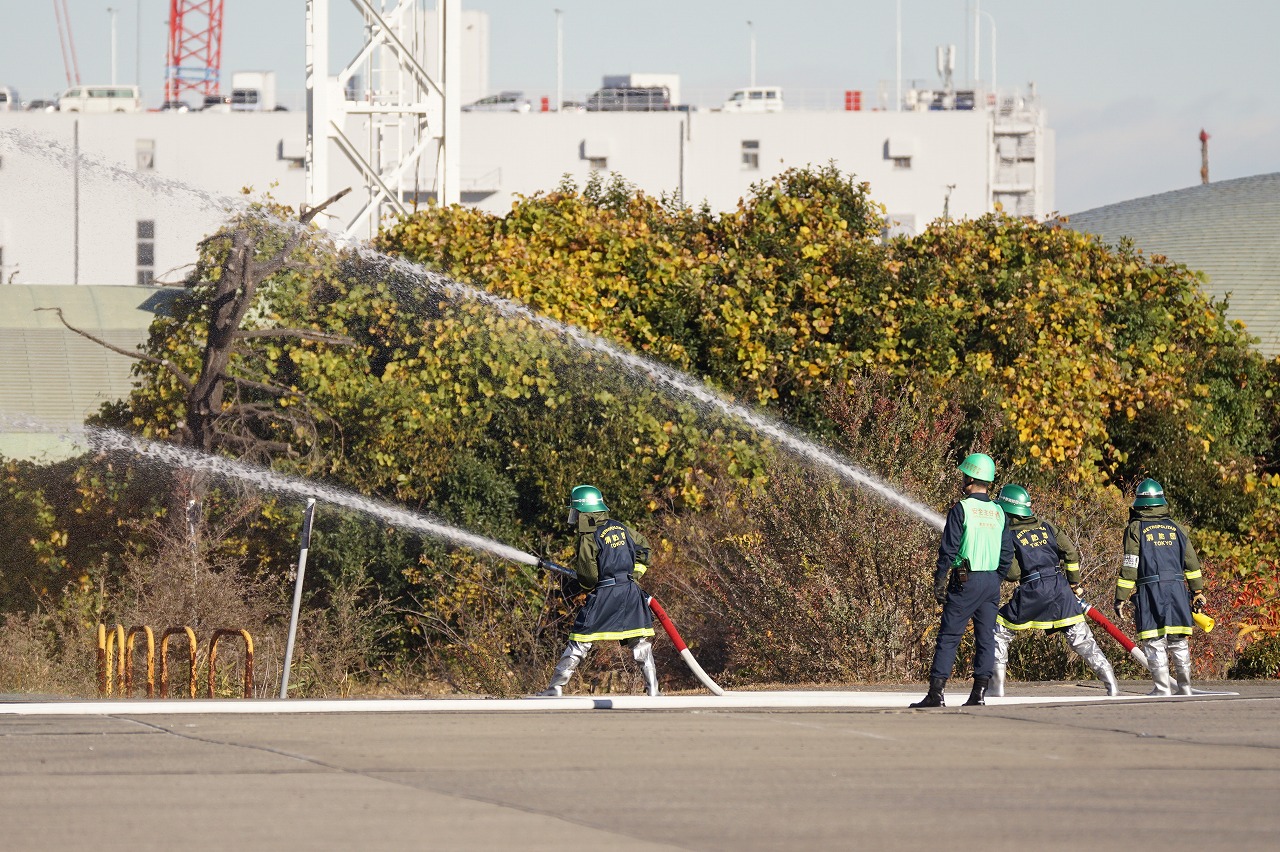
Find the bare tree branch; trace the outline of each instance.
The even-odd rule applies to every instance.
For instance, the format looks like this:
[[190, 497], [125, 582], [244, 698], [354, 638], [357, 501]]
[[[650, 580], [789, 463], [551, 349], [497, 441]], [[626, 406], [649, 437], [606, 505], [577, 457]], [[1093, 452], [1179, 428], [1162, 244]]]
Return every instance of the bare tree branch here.
[[302, 205], [299, 210], [299, 221], [303, 224], [308, 224], [318, 215], [330, 205], [336, 202], [346, 195], [351, 191], [350, 186], [340, 191], [313, 208]]
[[228, 377], [239, 389], [256, 390], [277, 397], [291, 396], [306, 399], [305, 394], [291, 388], [279, 385], [257, 381], [240, 377]]
[[72, 325], [66, 320], [60, 307], [35, 308], [36, 311], [50, 311], [55, 313], [62, 324], [69, 330], [109, 350], [119, 354], [164, 368], [178, 380], [186, 390], [190, 391], [194, 386], [192, 379], [167, 359], [157, 358], [146, 353], [130, 350], [114, 345]]
[[349, 336], [341, 335], [335, 335], [308, 329], [288, 328], [271, 328], [267, 329], [247, 329], [234, 332], [234, 336], [239, 339], [288, 337], [336, 345], [355, 345], [355, 340]]

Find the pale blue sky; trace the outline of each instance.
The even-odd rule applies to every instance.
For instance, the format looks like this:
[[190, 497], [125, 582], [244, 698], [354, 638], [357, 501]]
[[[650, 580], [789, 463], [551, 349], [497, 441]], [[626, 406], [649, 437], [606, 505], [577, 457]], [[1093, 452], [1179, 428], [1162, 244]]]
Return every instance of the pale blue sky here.
[[[1217, 3], [1158, 0], [981, 0], [997, 29], [997, 78], [1001, 87], [1035, 82], [1057, 136], [1057, 206], [1066, 213], [1198, 183], [1200, 162], [1197, 135], [1202, 125], [1211, 135], [1211, 178], [1219, 180], [1280, 170], [1280, 86], [1275, 79], [1275, 43], [1280, 31], [1280, 4], [1263, 0], [1221, 0]], [[747, 82], [749, 68], [748, 18], [755, 23], [758, 82], [800, 90], [863, 89], [871, 98], [881, 82], [894, 79], [894, 0], [868, 2], [728, 0], [649, 0], [640, 3], [575, 0], [464, 0], [463, 7], [490, 13], [491, 88], [555, 94], [555, 6], [564, 10], [566, 90], [594, 90], [603, 74], [639, 71], [679, 73], [687, 100], [710, 101]], [[149, 106], [161, 101], [168, 0], [68, 0], [84, 82], [107, 81], [110, 74], [109, 5], [118, 5], [118, 66], [121, 83], [134, 81], [137, 10], [142, 14], [141, 83]], [[225, 0], [223, 71], [275, 68], [283, 101], [293, 109], [303, 105], [304, 0]], [[0, 85], [14, 86], [24, 98], [55, 96], [66, 84], [52, 3], [5, 0], [4, 26], [0, 26]], [[903, 0], [903, 78], [933, 82], [935, 45], [957, 44], [959, 82], [972, 76], [972, 56], [966, 54], [966, 14], [975, 0]], [[336, 40], [354, 15], [347, 0], [333, 0]], [[983, 79], [989, 79], [991, 22], [983, 16], [981, 61]], [[350, 46], [337, 52], [334, 61], [346, 59], [359, 37], [351, 27]]]

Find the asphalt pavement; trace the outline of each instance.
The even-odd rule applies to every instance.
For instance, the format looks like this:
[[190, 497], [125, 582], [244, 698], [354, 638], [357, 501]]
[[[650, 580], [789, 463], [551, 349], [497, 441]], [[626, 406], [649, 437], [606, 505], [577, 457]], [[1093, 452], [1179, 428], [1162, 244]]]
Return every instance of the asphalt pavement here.
[[[1280, 839], [1280, 681], [1197, 684], [1199, 688], [1237, 691], [1239, 695], [1108, 702], [1092, 684], [1010, 684], [1010, 695], [1100, 700], [911, 711], [904, 705], [923, 694], [923, 685], [901, 687], [901, 708], [557, 710], [554, 699], [529, 712], [415, 712], [0, 715], [0, 847], [7, 849], [305, 849], [686, 850], [861, 849], [1275, 849]], [[1129, 682], [1128, 693], [1146, 692], [1147, 683]]]

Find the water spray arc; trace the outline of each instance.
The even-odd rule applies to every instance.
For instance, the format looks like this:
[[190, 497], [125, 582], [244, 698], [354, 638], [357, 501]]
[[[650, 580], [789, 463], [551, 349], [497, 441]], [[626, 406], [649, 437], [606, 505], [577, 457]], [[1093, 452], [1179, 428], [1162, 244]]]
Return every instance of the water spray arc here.
[[579, 328], [541, 315], [524, 305], [463, 283], [413, 262], [381, 253], [362, 244], [347, 247], [368, 263], [384, 268], [389, 276], [409, 279], [451, 296], [480, 303], [511, 319], [524, 320], [584, 350], [601, 354], [618, 364], [631, 375], [644, 378], [698, 404], [702, 411], [714, 411], [772, 439], [800, 458], [823, 466], [850, 484], [870, 490], [889, 503], [910, 512], [939, 531], [945, 526], [945, 517], [923, 504], [900, 493], [870, 473], [839, 457], [837, 453], [801, 436], [770, 415], [724, 399], [709, 386], [680, 371], [623, 349]]
[[273, 472], [266, 469], [173, 445], [146, 440], [115, 430], [86, 427], [86, 441], [94, 449], [101, 452], [122, 452], [158, 461], [167, 465], [253, 485], [266, 492], [324, 501], [383, 520], [389, 524], [522, 564], [536, 566], [537, 558], [520, 550], [386, 503], [332, 487]]

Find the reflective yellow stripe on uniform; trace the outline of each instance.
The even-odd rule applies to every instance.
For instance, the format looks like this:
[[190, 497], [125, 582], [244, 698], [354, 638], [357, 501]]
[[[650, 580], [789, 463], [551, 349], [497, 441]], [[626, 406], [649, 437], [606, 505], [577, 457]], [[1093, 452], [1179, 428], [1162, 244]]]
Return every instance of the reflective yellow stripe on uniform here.
[[637, 562], [634, 567], [633, 574], [633, 578], [640, 578], [648, 569], [647, 565]]
[[1183, 572], [1186, 580], [1200, 579], [1202, 576], [1202, 572], [1200, 569], [1195, 569], [1197, 570]]
[[1140, 641], [1166, 635], [1191, 635], [1192, 631], [1191, 627], [1175, 625], [1139, 632], [1135, 638]]
[[1007, 620], [1003, 616], [997, 615], [997, 622], [1008, 629], [1016, 631], [1035, 629], [1048, 630], [1066, 627], [1083, 622], [1085, 618], [1085, 614], [1078, 614], [1064, 619], [1053, 621], [1032, 621], [1016, 624]]
[[569, 633], [569, 639], [573, 641], [591, 643], [599, 641], [620, 640], [632, 638], [655, 636], [654, 628], [638, 628], [626, 631], [608, 632], [602, 632], [587, 634]]
[[1065, 567], [1066, 571], [1070, 572], [1079, 570], [1079, 563], [1066, 563]]
[[1132, 589], [1136, 587], [1136, 580], [1128, 580], [1122, 577], [1117, 579], [1117, 589]]

